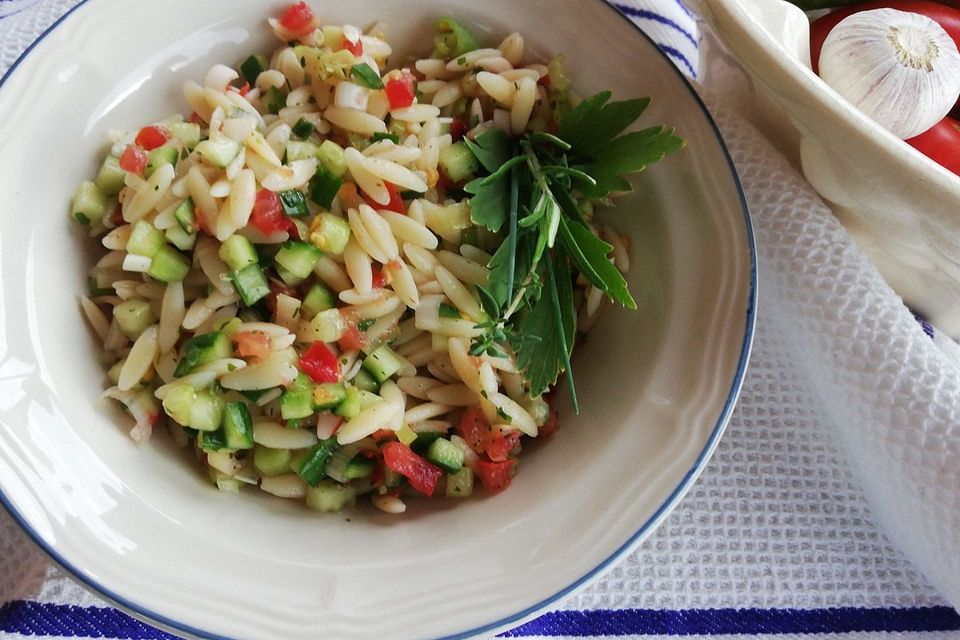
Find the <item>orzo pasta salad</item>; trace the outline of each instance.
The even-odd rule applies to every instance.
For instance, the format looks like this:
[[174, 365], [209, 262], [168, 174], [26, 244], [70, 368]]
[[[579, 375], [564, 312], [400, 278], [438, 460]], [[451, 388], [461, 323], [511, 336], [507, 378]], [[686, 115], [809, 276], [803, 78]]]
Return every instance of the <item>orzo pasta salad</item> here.
[[189, 117], [173, 116], [129, 132], [111, 132], [111, 148], [94, 180], [78, 186], [70, 212], [107, 251], [90, 271], [90, 295], [80, 298], [84, 312], [102, 342], [111, 386], [104, 395], [122, 403], [135, 421], [131, 436], [142, 443], [164, 422], [178, 444], [191, 447], [218, 488], [234, 492], [248, 485], [285, 498], [298, 498], [317, 511], [338, 511], [367, 494], [382, 511], [401, 513], [409, 495], [469, 497], [478, 483], [489, 493], [509, 486], [523, 445], [558, 428], [546, 396], [563, 373], [574, 409], [579, 410], [569, 358], [578, 334], [588, 330], [607, 300], [635, 309], [622, 274], [627, 271], [629, 241], [593, 218], [594, 207], [611, 204], [611, 194], [631, 189], [625, 176], [684, 146], [671, 130], [658, 126], [626, 133], [650, 100], [611, 101], [609, 91], [583, 99], [572, 91], [561, 56], [546, 63], [526, 58], [523, 37], [515, 32], [494, 47], [482, 44], [466, 26], [447, 16], [434, 21], [433, 53], [419, 60], [394, 54], [379, 23], [365, 32], [354, 26], [326, 24], [302, 1], [268, 22], [282, 44], [274, 52], [211, 68], [203, 83], [184, 83]]

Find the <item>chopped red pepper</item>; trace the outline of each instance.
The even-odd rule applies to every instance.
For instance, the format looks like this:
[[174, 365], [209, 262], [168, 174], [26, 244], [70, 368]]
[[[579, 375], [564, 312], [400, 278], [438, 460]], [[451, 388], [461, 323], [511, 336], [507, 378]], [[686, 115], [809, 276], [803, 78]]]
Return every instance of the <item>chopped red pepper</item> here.
[[468, 121], [462, 116], [454, 118], [450, 124], [450, 132], [453, 142], [460, 141], [468, 130]]
[[501, 462], [507, 460], [511, 451], [520, 443], [520, 435], [518, 431], [511, 429], [503, 430], [491, 431], [484, 445], [485, 450], [490, 459], [495, 462]]
[[143, 149], [136, 145], [129, 145], [122, 154], [119, 160], [119, 167], [125, 171], [139, 175], [143, 173], [147, 163], [147, 155]]
[[386, 283], [386, 278], [383, 270], [375, 268], [372, 271], [373, 275], [372, 280], [372, 284], [373, 288], [381, 289], [385, 287]]
[[385, 205], [377, 203], [365, 195], [364, 198], [371, 208], [378, 210], [386, 210], [398, 213], [405, 214], [405, 209], [404, 202], [400, 194], [400, 190], [395, 184], [385, 181], [383, 181], [388, 191], [390, 198], [389, 202]]
[[271, 343], [270, 338], [265, 332], [259, 331], [244, 331], [234, 333], [231, 337], [232, 341], [236, 343], [236, 351], [240, 357], [246, 357], [265, 358], [270, 352]]
[[350, 322], [344, 334], [339, 338], [338, 343], [342, 350], [347, 351], [356, 351], [362, 349], [365, 345], [365, 335], [360, 331], [355, 322]]
[[547, 88], [550, 88], [551, 84], [550, 78], [548, 74], [545, 74], [538, 79], [538, 84]]
[[288, 7], [281, 16], [279, 20], [280, 24], [290, 33], [299, 36], [311, 32], [315, 26], [315, 18], [312, 11], [306, 2], [299, 2]]
[[246, 96], [251, 89], [249, 82], [245, 81], [243, 85], [239, 87], [229, 86], [227, 89], [242, 96]]
[[266, 235], [270, 235], [278, 231], [287, 230], [292, 223], [283, 213], [282, 204], [279, 197], [275, 192], [266, 189], [262, 189], [256, 193], [255, 203], [249, 221], [253, 226]]
[[478, 407], [473, 407], [466, 410], [462, 416], [459, 425], [459, 429], [462, 436], [471, 448], [478, 453], [483, 453], [484, 449], [484, 444], [490, 432], [490, 425], [483, 411]]
[[512, 478], [512, 468], [514, 464], [514, 460], [510, 460], [499, 462], [488, 462], [484, 460], [477, 460], [474, 464], [474, 470], [481, 481], [485, 489], [493, 493], [497, 493], [503, 491], [510, 485]]
[[394, 471], [406, 477], [414, 490], [431, 497], [443, 472], [440, 468], [417, 455], [406, 445], [400, 442], [389, 442], [382, 449], [385, 465]]
[[194, 124], [200, 124], [204, 122], [198, 113], [194, 111], [190, 115], [187, 122]]
[[163, 145], [170, 139], [171, 135], [167, 129], [159, 126], [148, 126], [141, 129], [138, 133], [135, 140], [136, 144], [148, 151], [155, 149]]
[[350, 52], [353, 56], [358, 57], [363, 56], [363, 48], [362, 41], [358, 40], [356, 42], [352, 42], [345, 37], [343, 37], [341, 44], [342, 48]]
[[547, 422], [539, 428], [538, 434], [538, 438], [549, 438], [559, 430], [559, 421], [558, 412], [554, 411], [551, 411]]
[[416, 96], [416, 79], [410, 72], [402, 72], [398, 78], [394, 77], [387, 81], [385, 85], [385, 90], [390, 106], [391, 110], [411, 106]]
[[315, 383], [329, 383], [338, 382], [340, 377], [340, 368], [338, 358], [324, 342], [314, 342], [299, 360], [299, 366]]

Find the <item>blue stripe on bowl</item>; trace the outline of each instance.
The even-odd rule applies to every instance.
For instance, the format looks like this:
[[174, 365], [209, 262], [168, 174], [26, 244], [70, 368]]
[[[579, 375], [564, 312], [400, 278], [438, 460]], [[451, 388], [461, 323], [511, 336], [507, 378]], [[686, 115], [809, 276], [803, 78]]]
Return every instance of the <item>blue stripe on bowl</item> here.
[[[590, 636], [614, 637], [633, 635], [665, 635], [678, 636], [748, 634], [755, 635], [882, 632], [892, 633], [960, 631], [960, 614], [948, 607], [912, 608], [746, 609], [714, 609], [658, 610], [645, 609], [566, 611], [552, 612], [505, 633], [500, 637], [561, 636], [585, 637]], [[0, 632], [78, 638], [122, 638], [128, 640], [173, 640], [174, 636], [153, 628], [115, 609], [17, 601], [0, 607]]]

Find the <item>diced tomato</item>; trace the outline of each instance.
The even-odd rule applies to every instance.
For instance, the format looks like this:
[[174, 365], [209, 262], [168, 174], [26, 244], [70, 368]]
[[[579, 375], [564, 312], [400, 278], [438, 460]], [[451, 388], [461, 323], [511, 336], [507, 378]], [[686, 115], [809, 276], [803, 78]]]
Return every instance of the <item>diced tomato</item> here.
[[450, 132], [453, 142], [460, 141], [468, 130], [468, 121], [462, 116], [454, 118], [450, 124]]
[[388, 429], [379, 429], [373, 433], [372, 436], [374, 440], [383, 440], [392, 439], [396, 435], [395, 431]]
[[305, 373], [316, 383], [329, 383], [338, 382], [340, 377], [340, 367], [338, 358], [325, 343], [317, 341], [313, 343], [309, 349], [301, 357], [299, 361], [299, 367]]
[[279, 196], [274, 192], [264, 188], [257, 192], [253, 209], [249, 222], [266, 236], [278, 231], [287, 230], [292, 223], [283, 213], [282, 205]]
[[125, 171], [139, 175], [144, 171], [147, 163], [147, 154], [143, 149], [136, 145], [129, 145], [124, 151], [119, 160], [119, 167]]
[[511, 429], [509, 430], [502, 430], [492, 431], [486, 441], [484, 447], [488, 456], [492, 461], [499, 462], [507, 460], [511, 451], [520, 443], [520, 435], [518, 431]]
[[385, 465], [389, 468], [407, 478], [412, 488], [428, 496], [432, 495], [443, 472], [440, 468], [414, 453], [408, 446], [400, 442], [389, 442], [382, 449]]
[[490, 425], [483, 411], [478, 407], [473, 407], [465, 411], [461, 418], [459, 425], [459, 429], [462, 436], [471, 448], [478, 453], [483, 453], [484, 449], [484, 444], [490, 432]]
[[385, 90], [391, 109], [403, 108], [411, 106], [416, 96], [416, 79], [410, 72], [402, 72], [399, 77], [392, 78], [385, 83]]
[[202, 124], [203, 122], [202, 118], [200, 117], [198, 113], [194, 111], [190, 115], [187, 122], [194, 124]]
[[359, 194], [355, 183], [351, 182], [345, 182], [339, 189], [338, 194], [341, 204], [344, 209], [357, 209], [365, 201]]
[[497, 493], [503, 491], [510, 485], [512, 478], [512, 468], [514, 464], [514, 460], [510, 460], [499, 462], [489, 462], [481, 459], [476, 461], [473, 468], [486, 490], [493, 493]]
[[236, 350], [239, 356], [244, 358], [248, 357], [263, 358], [267, 356], [270, 352], [271, 343], [270, 338], [265, 332], [259, 331], [245, 331], [235, 333], [230, 337], [236, 345]]
[[363, 56], [363, 48], [362, 41], [358, 40], [354, 43], [344, 37], [341, 42], [342, 48], [348, 51], [357, 58]]
[[538, 429], [538, 438], [542, 438], [544, 439], [549, 438], [559, 430], [559, 421], [558, 412], [554, 411], [551, 411], [547, 422]]
[[290, 33], [296, 35], [304, 35], [313, 30], [316, 24], [314, 14], [306, 2], [299, 2], [288, 7], [281, 16], [279, 20], [281, 25]]
[[242, 96], [246, 96], [251, 89], [249, 82], [245, 81], [243, 85], [239, 87], [229, 86], [227, 90], [232, 91]]
[[171, 135], [167, 129], [159, 126], [148, 126], [141, 129], [138, 133], [135, 140], [136, 144], [148, 151], [162, 146], [170, 139]]
[[383, 270], [375, 268], [371, 271], [373, 272], [372, 284], [373, 288], [384, 288], [386, 284], [386, 278]]
[[545, 74], [538, 79], [538, 84], [547, 88], [550, 88], [551, 82], [549, 75]]
[[377, 202], [365, 195], [362, 197], [370, 207], [376, 210], [386, 210], [398, 213], [405, 214], [405, 206], [398, 187], [394, 184], [386, 181], [384, 183], [388, 191], [390, 198], [389, 202], [384, 205]]
[[362, 349], [365, 345], [365, 334], [361, 332], [355, 323], [351, 322], [345, 332], [338, 341], [339, 346], [345, 351], [356, 351]]

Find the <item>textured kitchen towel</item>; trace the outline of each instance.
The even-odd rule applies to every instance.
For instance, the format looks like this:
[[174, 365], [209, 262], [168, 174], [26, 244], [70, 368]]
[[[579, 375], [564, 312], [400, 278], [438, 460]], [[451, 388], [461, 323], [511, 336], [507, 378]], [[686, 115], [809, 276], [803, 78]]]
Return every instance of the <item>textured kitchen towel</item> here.
[[[513, 636], [642, 637], [682, 635], [696, 638], [721, 634], [799, 639], [810, 632], [868, 640], [935, 640], [960, 638], [960, 618], [874, 524], [876, 511], [890, 519], [889, 495], [875, 489], [879, 479], [892, 486], [903, 478], [903, 513], [926, 506], [930, 523], [908, 532], [890, 526], [906, 549], [928, 564], [940, 544], [944, 563], [956, 561], [958, 527], [935, 534], [958, 509], [940, 514], [922, 491], [922, 473], [942, 499], [945, 479], [931, 452], [956, 452], [956, 427], [950, 427], [955, 395], [945, 381], [947, 364], [801, 178], [724, 100], [711, 102], [741, 175], [755, 220], [760, 251], [761, 292], [757, 338], [739, 406], [706, 471], [681, 504], [647, 542], [588, 587], [542, 617], [509, 633]], [[13, 636], [156, 638], [163, 635], [111, 608], [51, 567], [7, 516], [0, 514], [0, 603], [0, 633]], [[695, 22], [678, 0], [634, 0], [617, 5], [652, 35], [679, 67], [692, 76], [700, 73]], [[0, 72], [4, 71], [42, 30], [73, 4], [70, 0], [41, 0], [38, 4], [0, 20]], [[853, 469], [865, 466], [856, 456], [876, 456], [885, 467], [869, 485], [874, 502], [869, 506]], [[854, 456], [841, 453], [830, 434], [849, 434], [840, 441], [854, 443]], [[949, 579], [931, 571], [949, 593]]]

